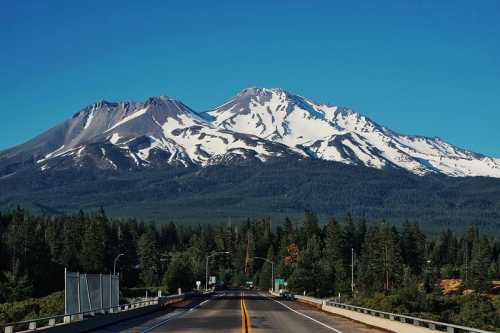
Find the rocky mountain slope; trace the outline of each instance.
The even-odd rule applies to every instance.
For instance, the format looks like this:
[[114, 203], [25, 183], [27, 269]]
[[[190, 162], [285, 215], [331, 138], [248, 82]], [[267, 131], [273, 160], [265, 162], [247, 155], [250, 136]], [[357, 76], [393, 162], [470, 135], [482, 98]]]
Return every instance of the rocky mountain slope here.
[[247, 88], [222, 105], [205, 113], [197, 113], [181, 102], [164, 96], [150, 98], [144, 102], [126, 102], [114, 103], [103, 101], [91, 105], [78, 112], [71, 118], [29, 141], [13, 148], [0, 152], [0, 177], [11, 177], [21, 169], [34, 168], [44, 171], [49, 169], [62, 170], [72, 168], [92, 168], [124, 171], [149, 168], [183, 167], [246, 163], [253, 161], [264, 162], [275, 159], [291, 158], [295, 160], [316, 159], [381, 169], [403, 169], [418, 175], [441, 174], [452, 176], [481, 176], [500, 177], [500, 160], [458, 148], [435, 137], [403, 135], [393, 131], [348, 108], [315, 102], [304, 97], [294, 95], [282, 89]]
[[420, 175], [431, 173], [441, 173], [452, 176], [485, 176], [500, 177], [500, 159], [491, 158], [456, 147], [436, 137], [412, 136], [397, 133], [348, 108], [319, 103], [303, 97], [291, 94], [283, 89], [247, 88], [224, 104], [207, 113], [215, 124], [225, 129], [253, 135], [299, 149], [312, 158], [315, 158], [377, 168], [398, 167]]

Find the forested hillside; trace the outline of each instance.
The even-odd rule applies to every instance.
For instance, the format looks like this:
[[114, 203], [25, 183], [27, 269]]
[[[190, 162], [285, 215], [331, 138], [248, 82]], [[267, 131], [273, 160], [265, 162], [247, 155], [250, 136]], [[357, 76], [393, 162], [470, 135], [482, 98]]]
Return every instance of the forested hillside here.
[[[249, 260], [245, 272], [246, 252], [251, 257], [260, 256], [276, 262], [276, 277], [285, 278], [293, 291], [319, 296], [337, 296], [340, 292], [342, 300], [442, 320], [489, 328], [498, 324], [499, 299], [491, 296], [492, 280], [500, 280], [500, 240], [471, 226], [464, 234], [444, 229], [436, 236], [428, 237], [415, 223], [402, 223], [399, 228], [386, 223], [354, 219], [349, 215], [338, 220], [331, 218], [327, 224], [319, 224], [316, 214], [308, 210], [300, 219], [286, 219], [278, 226], [268, 219], [248, 220], [242, 223], [229, 223], [188, 225], [171, 223], [155, 225], [134, 220], [120, 220], [107, 217], [104, 211], [54, 217], [33, 216], [20, 208], [0, 215], [0, 272], [0, 302], [19, 301], [33, 296], [39, 297], [64, 288], [63, 273], [65, 267], [72, 271], [91, 272], [112, 272], [113, 259], [119, 254], [124, 253], [118, 263], [122, 288], [160, 286], [167, 291], [188, 290], [193, 288], [196, 280], [204, 281], [206, 256], [215, 251], [229, 251], [231, 255], [214, 257], [210, 262], [210, 273], [216, 275], [228, 285], [241, 286], [248, 280], [254, 281], [257, 287], [270, 288], [271, 266], [261, 260]], [[462, 279], [463, 285], [455, 296], [442, 296], [438, 281], [446, 278]], [[350, 283], [352, 250], [354, 254], [354, 295]], [[461, 294], [463, 289], [470, 289], [465, 296]]]
[[56, 214], [75, 214], [79, 209], [95, 210], [102, 206], [110, 216], [127, 218], [132, 216], [141, 219], [167, 223], [173, 221], [180, 224], [217, 223], [230, 220], [239, 221], [249, 218], [269, 217], [278, 224], [287, 217], [300, 218], [305, 208], [316, 212], [322, 222], [326, 223], [331, 216], [344, 216], [350, 213], [355, 217], [376, 221], [384, 220], [398, 225], [407, 220], [418, 224], [426, 231], [437, 231], [447, 227], [464, 232], [469, 224], [474, 224], [486, 232], [500, 234], [500, 179], [479, 177], [456, 178], [443, 176], [417, 176], [402, 170], [381, 170], [318, 160], [296, 161], [292, 159], [265, 163], [254, 162], [236, 165], [220, 165], [203, 168], [176, 168], [122, 172], [86, 170], [52, 171], [27, 171], [11, 177], [0, 179], [0, 209], [12, 210], [19, 204], [37, 213]]

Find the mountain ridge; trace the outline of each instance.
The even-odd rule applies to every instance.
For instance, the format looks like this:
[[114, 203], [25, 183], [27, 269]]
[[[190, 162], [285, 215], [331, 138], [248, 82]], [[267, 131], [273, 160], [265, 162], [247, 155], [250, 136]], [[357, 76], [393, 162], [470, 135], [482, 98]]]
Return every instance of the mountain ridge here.
[[175, 167], [193, 165], [205, 166], [220, 163], [242, 163], [251, 160], [262, 162], [277, 158], [316, 159], [366, 166], [379, 169], [400, 168], [418, 175], [424, 175], [436, 173], [451, 176], [485, 176], [500, 178], [500, 160], [454, 146], [437, 137], [400, 134], [349, 108], [325, 103], [319, 103], [305, 97], [293, 94], [282, 88], [270, 88], [248, 87], [219, 106], [201, 113], [195, 111], [181, 101], [165, 96], [151, 97], [142, 102], [131, 101], [111, 102], [102, 100], [89, 105], [76, 113], [70, 118], [28, 141], [0, 152], [0, 176], [12, 173], [24, 167], [32, 167], [41, 169], [91, 166], [101, 169], [129, 170], [150, 167]]

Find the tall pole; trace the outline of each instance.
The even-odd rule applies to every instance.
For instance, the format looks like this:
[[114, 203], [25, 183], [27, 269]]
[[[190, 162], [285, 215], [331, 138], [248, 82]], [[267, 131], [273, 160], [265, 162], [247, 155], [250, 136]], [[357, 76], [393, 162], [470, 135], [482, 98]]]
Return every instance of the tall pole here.
[[208, 260], [209, 256], [207, 256], [206, 259], [206, 276], [205, 283], [206, 281], [205, 286], [205, 290], [208, 290]]
[[67, 293], [67, 269], [65, 266], [64, 271], [64, 294], [65, 310], [65, 314], [68, 314], [68, 310]]
[[272, 291], [274, 291], [274, 262], [271, 262], [272, 270], [271, 286]]
[[209, 258], [218, 255], [225, 254], [229, 254], [232, 252], [226, 251], [222, 252], [216, 252], [211, 254], [207, 256], [206, 257], [206, 269], [205, 290], [208, 290], [208, 264]]
[[249, 259], [260, 259], [265, 261], [271, 264], [272, 269], [271, 282], [271, 288], [274, 292], [274, 267], [275, 263], [272, 261], [266, 258], [260, 257], [254, 257]]
[[355, 249], [351, 248], [351, 289], [353, 295], [354, 293], [354, 250]]
[[465, 255], [465, 280], [467, 283], [468, 279], [468, 246], [466, 242]]
[[121, 253], [117, 255], [114, 260], [113, 265], [113, 275], [116, 275], [116, 265], [119, 258], [125, 254], [123, 253]]

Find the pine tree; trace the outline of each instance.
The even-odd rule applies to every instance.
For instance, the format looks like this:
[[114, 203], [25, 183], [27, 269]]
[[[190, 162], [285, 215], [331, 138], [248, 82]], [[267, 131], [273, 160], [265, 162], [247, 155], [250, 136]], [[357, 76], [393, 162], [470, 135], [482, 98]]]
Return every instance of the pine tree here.
[[31, 296], [33, 291], [33, 284], [29, 279], [27, 274], [21, 274], [19, 270], [19, 264], [14, 264], [11, 271], [4, 272], [0, 278], [0, 302], [11, 302], [20, 301], [25, 299]]
[[417, 224], [410, 224], [408, 221], [403, 224], [403, 229], [401, 237], [401, 254], [404, 261], [409, 267], [412, 274], [416, 275], [420, 275], [422, 271], [424, 263], [425, 251], [425, 235], [422, 234]]
[[81, 210], [77, 216], [65, 219], [62, 223], [62, 235], [60, 235], [62, 239], [62, 248], [60, 262], [64, 266], [71, 271], [78, 271], [82, 268], [79, 260], [82, 247], [82, 235], [85, 235], [85, 231], [86, 227], [89, 222], [86, 218], [84, 213]]
[[388, 291], [394, 288], [401, 281], [403, 268], [399, 242], [399, 237], [396, 229], [390, 227], [383, 222], [382, 224], [372, 227], [368, 230], [363, 253], [361, 257], [361, 264], [359, 268], [359, 274], [363, 292], [378, 291]]
[[185, 254], [179, 253], [174, 255], [163, 278], [162, 283], [167, 289], [171, 293], [176, 293], [179, 287], [185, 292], [190, 291], [195, 288], [195, 281], [194, 274], [192, 270], [192, 264], [190, 258]]
[[304, 251], [300, 253], [296, 268], [293, 272], [289, 279], [289, 284], [292, 289], [299, 292], [305, 291], [313, 294], [314, 295], [321, 295], [322, 289], [322, 284], [325, 279], [324, 268], [321, 261], [322, 257], [322, 245], [317, 235], [310, 238]]
[[150, 226], [139, 239], [138, 244], [138, 251], [140, 270], [140, 276], [141, 280], [145, 286], [153, 286], [158, 283], [159, 275], [159, 269], [160, 257], [156, 235], [155, 230]]
[[487, 238], [483, 236], [483, 238], [474, 240], [472, 246], [472, 251], [470, 263], [470, 273], [468, 281], [468, 286], [478, 291], [483, 292], [489, 292], [491, 288], [491, 281], [488, 272], [491, 261], [491, 250], [489, 242]]
[[301, 240], [303, 245], [306, 245], [311, 238], [315, 236], [319, 237], [320, 233], [319, 223], [317, 215], [311, 210], [305, 210], [304, 215], [304, 221], [302, 235]]
[[329, 274], [328, 280], [331, 285], [330, 289], [332, 292], [343, 292], [348, 290], [349, 286], [347, 275], [346, 264], [344, 261], [344, 250], [345, 246], [344, 233], [342, 228], [335, 219], [331, 219], [329, 223], [327, 224], [325, 232], [325, 244], [324, 251], [325, 269]]
[[107, 220], [102, 217], [104, 216], [100, 214], [91, 218], [86, 224], [82, 242], [82, 248], [80, 258], [81, 267], [85, 273], [100, 273], [105, 272], [105, 246], [106, 224]]

